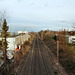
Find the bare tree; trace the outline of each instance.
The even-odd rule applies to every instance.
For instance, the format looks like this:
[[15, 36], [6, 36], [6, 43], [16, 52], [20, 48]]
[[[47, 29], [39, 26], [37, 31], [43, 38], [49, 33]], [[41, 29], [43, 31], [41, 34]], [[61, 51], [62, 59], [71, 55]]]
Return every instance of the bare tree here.
[[4, 19], [7, 19], [8, 17], [6, 12], [5, 11], [1, 12], [0, 10], [0, 31], [2, 31], [2, 27]]

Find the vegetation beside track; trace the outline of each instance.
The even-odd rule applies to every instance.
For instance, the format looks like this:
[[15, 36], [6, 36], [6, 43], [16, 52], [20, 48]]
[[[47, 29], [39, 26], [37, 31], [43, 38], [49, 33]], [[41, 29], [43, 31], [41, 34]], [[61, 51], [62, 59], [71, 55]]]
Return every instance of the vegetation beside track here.
[[12, 69], [9, 74], [9, 75], [14, 74], [16, 74], [19, 66], [20, 66], [20, 64], [23, 59], [23, 57], [26, 57], [29, 51], [32, 46], [33, 41], [35, 33], [32, 33], [31, 31], [30, 36], [32, 37], [27, 40], [29, 41], [25, 41], [23, 45], [22, 43], [22, 49], [14, 54], [14, 67], [12, 67]]
[[[71, 45], [67, 44], [67, 41], [65, 37], [66, 33], [66, 31], [62, 31], [58, 33], [61, 35], [65, 35], [63, 36], [55, 37], [56, 32], [52, 32], [51, 30], [51, 32], [47, 31], [43, 31], [43, 40], [45, 43], [56, 56], [57, 54], [57, 39], [59, 38], [60, 43], [59, 46], [59, 51], [60, 49], [59, 54], [59, 60], [62, 65], [65, 69], [68, 74], [70, 75], [74, 75], [75, 73], [75, 50], [74, 45]], [[41, 34], [41, 32], [38, 33]], [[40, 37], [41, 37], [41, 36], [40, 35]], [[56, 40], [55, 41], [55, 39], [56, 39]]]

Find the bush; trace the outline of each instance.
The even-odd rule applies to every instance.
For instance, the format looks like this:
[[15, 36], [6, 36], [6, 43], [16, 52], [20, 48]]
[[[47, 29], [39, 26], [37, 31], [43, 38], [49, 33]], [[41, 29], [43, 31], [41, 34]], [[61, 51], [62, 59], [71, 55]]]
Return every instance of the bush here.
[[60, 46], [60, 60], [61, 64], [65, 67], [67, 71], [74, 73], [75, 73], [74, 69], [75, 71], [75, 60], [74, 55], [75, 55], [73, 51], [72, 47], [70, 47], [70, 46], [66, 44], [67, 45], [63, 44], [61, 45]]
[[57, 37], [56, 35], [52, 38], [56, 41], [57, 41]]
[[24, 44], [25, 45], [30, 45], [30, 42], [29, 41], [25, 41]]
[[21, 51], [19, 51], [15, 53], [14, 56], [14, 61], [15, 59], [14, 63], [15, 67], [17, 67], [19, 63], [22, 56], [22, 55]]

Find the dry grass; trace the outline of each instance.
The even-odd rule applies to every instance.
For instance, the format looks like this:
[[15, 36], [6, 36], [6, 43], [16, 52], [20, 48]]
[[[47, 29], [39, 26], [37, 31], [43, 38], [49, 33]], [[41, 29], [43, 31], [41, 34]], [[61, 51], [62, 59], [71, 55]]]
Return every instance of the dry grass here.
[[63, 66], [64, 66], [68, 73], [69, 71], [69, 74], [73, 74], [71, 73], [75, 74], [75, 57], [74, 59], [75, 55], [75, 54], [72, 48], [73, 47], [71, 47], [68, 45], [62, 44], [64, 45], [60, 45], [60, 61]]
[[23, 47], [22, 51], [22, 55], [25, 55], [26, 56], [30, 49], [30, 47], [31, 46], [27, 45]]
[[[75, 48], [73, 48], [73, 47], [68, 45], [64, 34], [65, 33], [64, 31], [63, 36], [58, 36], [60, 37], [58, 38], [60, 42], [60, 52], [59, 50], [60, 54], [59, 52], [60, 58], [59, 56], [60, 62], [65, 69], [68, 73], [70, 75], [74, 75], [75, 73]], [[51, 51], [52, 49], [52, 51], [56, 56], [57, 49], [56, 45], [57, 46], [56, 42], [55, 45], [53, 39], [53, 34], [50, 34], [49, 32], [45, 34], [44, 37], [44, 41], [46, 44], [50, 49]], [[62, 35], [62, 33], [60, 34]]]
[[22, 53], [23, 52], [19, 51], [15, 53], [14, 56], [14, 66], [17, 67], [19, 63], [21, 58], [22, 58]]
[[54, 33], [50, 32], [46, 32], [44, 35], [44, 39], [42, 40], [49, 41], [53, 41], [53, 39]]
[[17, 67], [22, 57], [22, 56], [26, 56], [28, 53], [30, 49], [30, 44], [27, 40], [22, 46], [22, 50], [15, 53], [14, 56], [14, 61], [15, 59], [14, 63], [15, 67]]

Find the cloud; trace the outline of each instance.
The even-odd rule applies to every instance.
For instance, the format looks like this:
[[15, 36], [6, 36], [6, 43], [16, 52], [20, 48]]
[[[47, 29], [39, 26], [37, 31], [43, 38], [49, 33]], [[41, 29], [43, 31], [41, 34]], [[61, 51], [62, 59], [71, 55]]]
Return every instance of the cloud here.
[[68, 21], [61, 20], [63, 21], [58, 21], [62, 23], [67, 23]]
[[45, 7], [49, 6], [48, 5], [48, 2], [46, 2]]
[[64, 0], [35, 0], [37, 1], [33, 0], [0, 0], [0, 10], [7, 10], [5, 11], [9, 13], [7, 14], [11, 17], [10, 19], [11, 23], [7, 25], [12, 25], [14, 27], [19, 27], [17, 26], [22, 27], [33, 27], [33, 29], [39, 27], [41, 28], [39, 29], [44, 28], [48, 29], [47, 28], [47, 27], [52, 29], [56, 29], [54, 30], [61, 28], [66, 27], [64, 28], [68, 27], [67, 28], [71, 27], [75, 21], [75, 20], [72, 19], [75, 19], [75, 9], [74, 11], [75, 7], [75, 3], [74, 5], [75, 1], [73, 0], [74, 1], [68, 0], [70, 1], [66, 0], [68, 1]]
[[16, 0], [20, 2], [21, 1], [23, 0]]
[[45, 30], [49, 29], [50, 30], [59, 31], [63, 29], [69, 30], [73, 30], [72, 26], [71, 28], [69, 27], [52, 27], [50, 28], [41, 28], [41, 30]]
[[10, 23], [7, 25], [15, 27], [39, 27], [36, 25], [34, 25], [22, 23]]
[[34, 5], [36, 3], [33, 2], [29, 4], [31, 5], [30, 6]]

